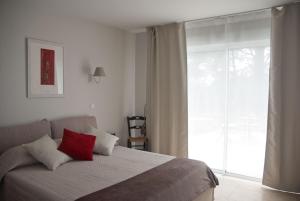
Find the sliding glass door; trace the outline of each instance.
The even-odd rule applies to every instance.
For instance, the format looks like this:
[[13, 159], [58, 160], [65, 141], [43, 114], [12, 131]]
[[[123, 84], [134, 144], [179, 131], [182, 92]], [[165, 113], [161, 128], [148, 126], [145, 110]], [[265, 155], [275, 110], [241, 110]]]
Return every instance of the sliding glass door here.
[[224, 134], [224, 127], [225, 123], [224, 112], [226, 104], [226, 84], [226, 70], [224, 64], [226, 61], [226, 56], [224, 51], [217, 51], [201, 52], [189, 54], [188, 73], [188, 87], [189, 95], [188, 93], [189, 115], [189, 158], [200, 159], [216, 169], [223, 169]]
[[235, 48], [229, 50], [229, 61], [228, 100], [228, 126], [227, 149], [227, 157], [226, 170], [230, 172], [253, 177], [262, 178], [262, 173], [264, 160], [266, 137], [268, 90], [269, 51], [269, 47], [266, 43], [265, 45], [258, 44], [253, 47]]
[[265, 12], [257, 13], [208, 21], [194, 22], [187, 24], [188, 68], [189, 138], [189, 157], [195, 159], [202, 160], [214, 169], [224, 173], [242, 175], [261, 179], [263, 168], [266, 137], [268, 93], [268, 76], [270, 52], [269, 44], [270, 30], [270, 23], [269, 14]]

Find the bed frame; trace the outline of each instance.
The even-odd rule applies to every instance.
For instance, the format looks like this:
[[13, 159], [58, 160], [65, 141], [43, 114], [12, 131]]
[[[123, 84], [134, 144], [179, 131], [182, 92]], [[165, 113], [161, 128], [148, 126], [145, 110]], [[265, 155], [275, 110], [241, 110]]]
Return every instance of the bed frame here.
[[[0, 127], [0, 155], [6, 150], [12, 147], [31, 142], [38, 139], [44, 135], [47, 134], [54, 139], [61, 138], [63, 135], [63, 129], [66, 128], [79, 132], [84, 132], [90, 126], [97, 127], [97, 122], [95, 116], [76, 116], [78, 117], [73, 117], [58, 119], [50, 121], [46, 120], [46, 119], [28, 124], [15, 126], [5, 127]], [[194, 201], [214, 201], [214, 188], [210, 188], [204, 192], [196, 199]], [[1, 195], [1, 191], [3, 190], [0, 185], [0, 197], [2, 201]]]

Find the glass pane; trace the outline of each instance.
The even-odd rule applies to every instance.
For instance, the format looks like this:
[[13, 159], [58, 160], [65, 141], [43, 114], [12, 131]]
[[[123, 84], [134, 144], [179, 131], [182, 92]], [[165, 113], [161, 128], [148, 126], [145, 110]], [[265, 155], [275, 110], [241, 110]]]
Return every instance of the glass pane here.
[[189, 158], [205, 161], [211, 168], [218, 169], [223, 169], [224, 130], [224, 121], [225, 103], [226, 87], [224, 83], [226, 83], [226, 70], [225, 72], [226, 57], [225, 50], [218, 51], [204, 52], [188, 53], [188, 96], [189, 118], [188, 116], [189, 124]]
[[270, 51], [269, 47], [259, 46], [254, 47], [231, 49], [229, 51], [229, 98], [228, 129], [227, 160], [227, 171], [230, 172], [253, 177], [261, 178], [263, 169], [265, 151], [267, 118], [268, 96], [268, 83], [269, 61]]
[[265, 149], [267, 118], [269, 57], [270, 53], [269, 45], [270, 35], [270, 10], [266, 11], [209, 20], [194, 21], [186, 24], [188, 60], [188, 96], [189, 118], [189, 157], [203, 161], [213, 168], [232, 173], [261, 178], [263, 169]]

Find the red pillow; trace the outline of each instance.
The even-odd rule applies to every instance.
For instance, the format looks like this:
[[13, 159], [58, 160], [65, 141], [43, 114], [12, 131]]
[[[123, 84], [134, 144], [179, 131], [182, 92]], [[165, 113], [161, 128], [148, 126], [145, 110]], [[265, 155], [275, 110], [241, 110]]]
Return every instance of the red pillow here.
[[64, 133], [61, 144], [59, 145], [58, 149], [71, 157], [76, 160], [93, 160], [93, 151], [95, 143], [96, 137], [97, 136], [82, 134], [66, 129], [64, 129]]

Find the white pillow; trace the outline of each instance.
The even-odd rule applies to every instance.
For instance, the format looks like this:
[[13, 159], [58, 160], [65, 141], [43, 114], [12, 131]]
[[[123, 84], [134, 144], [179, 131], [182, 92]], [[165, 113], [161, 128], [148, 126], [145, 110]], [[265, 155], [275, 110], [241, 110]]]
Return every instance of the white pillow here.
[[106, 155], [108, 156], [112, 154], [113, 149], [116, 143], [119, 139], [119, 138], [111, 134], [104, 132], [101, 130], [94, 128], [90, 128], [87, 134], [88, 134], [96, 136], [96, 140], [94, 148], [94, 152], [99, 154]]
[[31, 143], [23, 145], [26, 150], [37, 160], [44, 164], [48, 169], [53, 170], [54, 170], [60, 165], [71, 160], [72, 160], [72, 158], [58, 150], [57, 149], [58, 146], [56, 142], [47, 135], [46, 135], [41, 138]]

